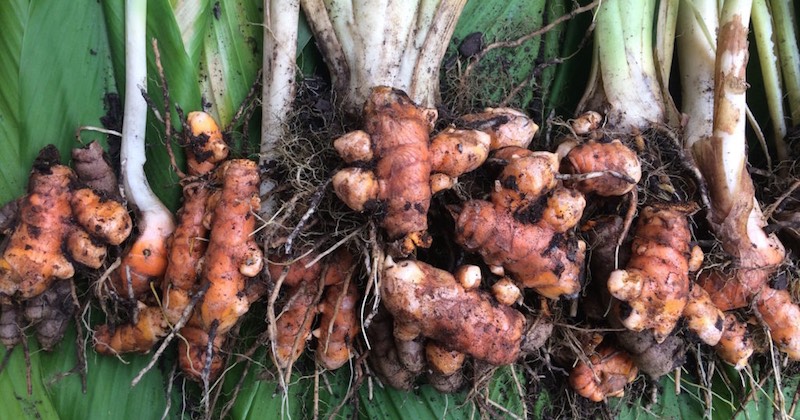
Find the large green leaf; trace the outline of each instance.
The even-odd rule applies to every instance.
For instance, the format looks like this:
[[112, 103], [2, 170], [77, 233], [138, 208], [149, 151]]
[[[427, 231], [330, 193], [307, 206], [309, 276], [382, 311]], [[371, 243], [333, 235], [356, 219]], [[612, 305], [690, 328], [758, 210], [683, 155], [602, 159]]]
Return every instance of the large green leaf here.
[[[711, 407], [706, 407], [706, 389], [698, 384], [696, 379], [691, 375], [684, 373], [681, 380], [681, 392], [676, 395], [674, 375], [667, 375], [659, 383], [658, 401], [651, 405], [623, 399], [614, 401], [611, 405], [620, 408], [619, 419], [679, 419], [702, 418], [709, 415], [715, 419], [769, 419], [778, 418], [773, 401], [774, 395], [775, 383], [771, 376], [753, 393], [753, 383], [745, 372], [739, 372], [729, 366], [718, 366], [711, 382]], [[800, 379], [796, 376], [783, 376], [783, 393], [786, 397], [793, 395]], [[743, 408], [739, 406], [746, 395], [751, 395]], [[755, 368], [754, 377], [760, 377], [759, 368]], [[787, 411], [791, 403], [791, 397], [786, 403]]]
[[[466, 99], [476, 106], [487, 106], [506, 100], [512, 106], [541, 110], [540, 100], [547, 91], [555, 74], [552, 60], [562, 57], [563, 26], [558, 26], [552, 30], [540, 36], [536, 36], [517, 47], [493, 49], [476, 64], [466, 82], [470, 97]], [[455, 57], [459, 45], [470, 34], [480, 33], [486, 45], [497, 42], [514, 40], [541, 28], [554, 19], [567, 12], [574, 6], [572, 2], [560, 0], [534, 1], [520, 0], [502, 1], [484, 1], [472, 0], [467, 2], [454, 33], [448, 56]], [[512, 91], [524, 82], [528, 84], [514, 95]], [[469, 61], [465, 59], [462, 63], [463, 70]], [[535, 117], [540, 120], [541, 115]]]
[[[82, 125], [100, 125], [100, 118], [105, 113], [102, 100], [104, 95], [115, 90], [110, 68], [108, 47], [101, 12], [96, 2], [89, 0], [68, 2], [14, 0], [4, 3], [0, 19], [0, 58], [0, 133], [0, 147], [3, 151], [3, 159], [0, 165], [0, 203], [4, 203], [21, 194], [24, 190], [31, 163], [42, 146], [53, 143], [61, 150], [63, 158], [68, 158], [70, 148], [75, 144], [74, 135], [76, 128]], [[86, 135], [86, 140], [97, 136]]]
[[[51, 353], [39, 351], [35, 339], [30, 339], [33, 394], [27, 395], [25, 364], [21, 347], [14, 349], [7, 370], [0, 377], [0, 404], [3, 408], [5, 418], [77, 419], [98, 418], [132, 419], [147, 418], [160, 418], [166, 407], [166, 395], [164, 391], [164, 378], [159, 371], [150, 372], [136, 388], [130, 389], [130, 380], [149, 361], [149, 356], [133, 356], [125, 357], [127, 365], [114, 358], [100, 356], [88, 349], [88, 362], [87, 392], [83, 395], [80, 378], [75, 374], [60, 378], [66, 372], [70, 371], [76, 364], [75, 331], [71, 327], [62, 342]], [[15, 412], [25, 413], [23, 415], [10, 415]]]
[[[455, 419], [480, 418], [480, 413], [477, 402], [467, 399], [467, 392], [465, 391], [450, 395], [439, 393], [429, 385], [424, 385], [413, 391], [409, 392], [400, 391], [389, 388], [380, 388], [374, 387], [371, 396], [368, 387], [362, 387], [359, 391], [360, 409], [366, 414], [367, 418], [381, 418], [400, 419], [404, 418], [425, 419]], [[479, 399], [490, 400], [495, 404], [494, 413], [503, 413], [501, 409], [496, 407], [501, 407], [517, 417], [523, 417], [523, 402], [514, 382], [510, 367], [504, 367], [497, 370], [488, 387], [488, 394], [481, 393], [473, 398]], [[524, 378], [519, 376], [520, 383], [524, 383]]]
[[200, 82], [204, 96], [210, 103], [212, 112], [223, 126], [228, 125], [253, 84], [257, 72], [261, 67], [261, 55], [262, 33], [261, 26], [256, 23], [262, 21], [261, 3], [254, 1], [225, 1], [214, 4], [213, 19], [210, 19], [210, 30], [205, 40], [203, 50], [201, 78]]

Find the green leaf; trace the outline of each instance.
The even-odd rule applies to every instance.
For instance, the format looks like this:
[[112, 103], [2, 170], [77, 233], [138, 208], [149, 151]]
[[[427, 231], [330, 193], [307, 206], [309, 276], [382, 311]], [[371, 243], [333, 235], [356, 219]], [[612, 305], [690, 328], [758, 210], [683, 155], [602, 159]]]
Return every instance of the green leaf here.
[[211, 104], [211, 112], [222, 126], [228, 125], [253, 84], [257, 73], [261, 66], [262, 30], [259, 24], [263, 18], [260, 9], [261, 3], [252, 1], [222, 1], [214, 4], [214, 18], [210, 20], [210, 29], [203, 46], [203, 55], [201, 66], [200, 82], [203, 95]]
[[113, 357], [101, 356], [88, 349], [88, 363], [87, 394], [82, 394], [80, 378], [75, 374], [58, 379], [76, 365], [75, 333], [74, 328], [70, 328], [61, 343], [50, 354], [39, 350], [35, 339], [30, 338], [33, 394], [28, 397], [26, 389], [25, 363], [21, 346], [14, 349], [8, 368], [0, 377], [0, 389], [4, 413], [22, 412], [26, 415], [14, 415], [8, 418], [76, 419], [97, 418], [131, 419], [148, 418], [160, 418], [166, 407], [163, 375], [157, 370], [151, 371], [136, 388], [130, 388], [130, 381], [149, 360], [150, 356], [125, 356], [126, 364]]
[[[768, 378], [761, 388], [757, 387], [755, 392], [743, 407], [739, 407], [745, 396], [751, 393], [754, 385], [744, 372], [739, 372], [730, 366], [718, 365], [711, 382], [711, 403], [709, 411], [705, 407], [706, 396], [704, 390], [693, 376], [685, 372], [681, 376], [681, 393], [675, 394], [674, 374], [667, 375], [659, 381], [658, 401], [651, 405], [646, 404], [641, 401], [631, 401], [624, 399], [614, 399], [610, 404], [612, 408], [619, 408], [619, 419], [675, 419], [704, 418], [707, 414], [716, 419], [772, 419], [775, 412], [773, 403], [775, 383], [772, 377]], [[787, 397], [786, 410], [791, 404], [791, 398], [800, 380], [799, 376], [783, 376], [783, 395]], [[753, 376], [759, 378], [764, 373], [754, 366]]]
[[[476, 418], [480, 417], [477, 404], [473, 401], [467, 401], [467, 391], [451, 394], [441, 394], [429, 385], [422, 385], [418, 389], [408, 392], [374, 386], [372, 393], [366, 385], [359, 390], [360, 409], [366, 414], [367, 418], [384, 418], [401, 419], [405, 418], [424, 419], [455, 419]], [[488, 395], [479, 395], [474, 398], [483, 398], [493, 401], [495, 413], [504, 414], [503, 409], [518, 417], [524, 417], [524, 403], [517, 389], [512, 376], [512, 369], [507, 366], [497, 369], [488, 389]], [[518, 377], [520, 383], [524, 383], [524, 378]]]
[[[467, 81], [479, 106], [493, 105], [505, 100], [509, 100], [509, 105], [524, 109], [530, 106], [541, 108], [532, 101], [541, 99], [542, 92], [546, 92], [555, 72], [549, 62], [560, 56], [562, 27], [558, 26], [546, 34], [532, 38], [518, 47], [494, 49], [481, 59]], [[503, 41], [513, 41], [544, 26], [551, 20], [570, 10], [572, 2], [558, 0], [542, 1], [513, 0], [509, 1], [482, 1], [472, 0], [467, 2], [454, 33], [454, 39], [448, 51], [448, 56], [456, 56], [459, 43], [469, 35], [477, 32], [482, 34], [485, 44]], [[516, 94], [512, 94], [513, 90], [522, 83], [528, 84]], [[467, 65], [467, 61], [463, 60], [462, 67]]]
[[13, 158], [0, 165], [0, 203], [4, 203], [12, 199], [22, 191], [25, 182], [23, 175], [27, 170], [19, 158], [20, 143], [19, 112], [19, 64], [22, 48], [22, 42], [28, 11], [28, 0], [16, 0], [7, 2], [4, 13], [0, 17], [0, 24], [4, 29], [0, 38], [0, 54], [3, 58], [0, 62], [0, 83], [3, 87], [0, 91], [0, 148]]
[[[66, 160], [75, 141], [74, 132], [81, 125], [100, 125], [99, 118], [105, 114], [102, 101], [104, 94], [114, 91], [113, 77], [110, 73], [109, 52], [100, 7], [93, 1], [57, 2], [14, 0], [4, 5], [0, 20], [3, 30], [0, 34], [0, 87], [0, 147], [3, 151], [3, 162], [0, 166], [0, 204], [23, 194], [31, 164], [41, 147], [51, 143], [57, 146]], [[85, 141], [99, 136], [85, 135]]]
[[[18, 349], [12, 355], [8, 365], [0, 377], [0, 404], [3, 408], [3, 414], [9, 418], [28, 418], [59, 419], [58, 411], [54, 406], [43, 386], [39, 355], [34, 353], [31, 358], [32, 395], [27, 395], [26, 369], [22, 349]], [[4, 357], [7, 350], [2, 350]]]
[[[262, 369], [257, 364], [253, 364], [246, 375], [241, 388], [236, 396], [236, 400], [230, 412], [231, 417], [239, 419], [290, 418], [303, 418], [300, 414], [303, 408], [302, 399], [298, 397], [301, 390], [308, 389], [307, 382], [294, 378], [296, 382], [290, 387], [287, 395], [278, 394], [277, 381], [266, 381], [257, 379]], [[226, 401], [232, 398], [235, 387], [244, 372], [244, 364], [242, 363], [234, 366], [226, 373], [221, 401]], [[257, 361], [266, 360], [266, 348], [260, 348], [253, 357]]]

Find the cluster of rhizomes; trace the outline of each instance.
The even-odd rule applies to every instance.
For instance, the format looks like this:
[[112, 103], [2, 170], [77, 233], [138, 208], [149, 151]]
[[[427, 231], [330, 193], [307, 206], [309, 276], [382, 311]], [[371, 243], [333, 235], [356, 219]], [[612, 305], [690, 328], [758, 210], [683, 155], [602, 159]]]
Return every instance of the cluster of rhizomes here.
[[73, 278], [78, 270], [93, 270], [101, 268], [109, 252], [107, 247], [120, 245], [132, 231], [132, 221], [121, 201], [117, 179], [100, 145], [93, 142], [86, 147], [74, 150], [72, 154], [75, 170], [60, 163], [59, 153], [53, 145], [44, 148], [34, 162], [26, 195], [5, 205], [0, 218], [0, 230], [6, 236], [0, 247], [0, 339], [9, 351], [24, 339], [24, 329], [33, 328], [42, 348], [49, 351], [60, 342], [77, 307]]
[[[553, 327], [547, 316], [527, 317], [513, 306], [523, 301], [523, 290], [530, 289], [546, 299], [577, 298], [582, 287], [586, 245], [575, 233], [586, 204], [586, 195], [621, 196], [634, 189], [642, 173], [636, 153], [618, 141], [592, 141], [560, 148], [557, 153], [527, 150], [538, 127], [521, 112], [509, 109], [492, 109], [458, 118], [456, 124], [431, 137], [436, 111], [420, 109], [401, 92], [386, 88], [375, 88], [364, 109], [364, 131], [351, 132], [333, 143], [349, 167], [338, 172], [333, 179], [335, 192], [351, 209], [375, 212], [391, 244], [381, 280], [382, 311], [367, 332], [372, 342], [370, 362], [381, 379], [395, 387], [410, 388], [418, 374], [426, 371], [430, 383], [442, 391], [454, 391], [465, 382], [461, 371], [467, 357], [492, 366], [514, 363], [522, 354], [534, 351], [547, 340]], [[417, 247], [432, 246], [427, 230], [428, 212], [433, 195], [452, 186], [458, 176], [483, 166], [487, 159], [501, 168], [485, 199], [473, 199], [446, 206], [454, 222], [453, 240], [467, 253], [477, 254], [495, 279], [488, 293], [480, 290], [481, 266], [463, 265], [451, 273], [407, 256]], [[610, 157], [602, 161], [592, 158], [598, 154]]]
[[205, 113], [195, 112], [188, 115], [187, 126], [191, 132], [185, 142], [188, 158], [188, 175], [182, 180], [183, 204], [178, 213], [177, 227], [161, 251], [139, 238], [122, 257], [122, 263], [110, 277], [109, 293], [122, 299], [134, 299], [137, 309], [126, 322], [99, 326], [94, 333], [95, 348], [99, 353], [110, 354], [151, 351], [157, 342], [170, 334], [179, 334], [178, 357], [182, 371], [189, 377], [205, 384], [219, 376], [223, 368], [226, 340], [231, 330], [255, 302], [267, 293], [269, 279], [289, 290], [286, 302], [273, 324], [274, 359], [280, 368], [289, 367], [304, 350], [316, 314], [321, 313], [320, 326], [313, 334], [319, 338], [317, 361], [326, 369], [335, 369], [346, 363], [352, 355], [352, 344], [359, 331], [355, 309], [359, 296], [355, 281], [350, 281], [354, 268], [353, 259], [345, 250], [305, 268], [311, 257], [283, 264], [281, 255], [270, 256], [269, 270], [264, 270], [266, 259], [256, 242], [257, 214], [260, 204], [258, 190], [260, 181], [256, 162], [244, 159], [227, 159], [228, 148], [216, 123]]
[[[544, 343], [553, 327], [548, 315], [546, 299], [572, 299], [588, 324], [621, 331], [613, 335], [587, 334], [578, 350], [557, 355], [553, 359], [571, 368], [570, 383], [579, 394], [594, 401], [620, 395], [640, 370], [655, 379], [683, 365], [686, 336], [714, 347], [721, 359], [741, 369], [754, 351], [753, 342], [738, 314], [722, 312], [753, 303], [779, 349], [796, 359], [800, 343], [789, 319], [800, 310], [785, 291], [735, 287], [713, 271], [701, 274], [699, 284], [689, 278], [702, 267], [704, 254], [693, 242], [688, 218], [699, 208], [693, 203], [651, 202], [639, 208], [637, 186], [643, 171], [636, 151], [602, 129], [602, 115], [591, 111], [572, 121], [571, 135], [561, 141], [555, 153], [527, 149], [538, 127], [521, 112], [508, 109], [492, 109], [458, 118], [452, 126], [432, 136], [436, 111], [419, 108], [400, 91], [375, 87], [364, 109], [364, 130], [350, 133], [335, 141], [335, 149], [349, 166], [337, 172], [333, 181], [336, 194], [352, 209], [373, 214], [385, 231], [389, 245], [381, 283], [382, 310], [367, 332], [372, 342], [372, 369], [386, 382], [398, 388], [410, 388], [419, 374], [426, 371], [430, 384], [443, 391], [458, 389], [465, 380], [461, 370], [467, 358], [485, 365], [509, 364]], [[449, 272], [409, 256], [419, 248], [436, 247], [427, 232], [432, 195], [451, 187], [460, 175], [490, 166], [497, 175], [488, 191], [471, 193], [474, 199], [443, 204], [455, 223], [451, 237], [466, 255], [479, 257], [485, 266], [460, 266]], [[516, 306], [524, 303], [525, 288], [534, 291], [543, 302], [540, 316], [527, 318]], [[481, 270], [492, 277], [490, 293], [480, 290]], [[584, 212], [588, 200], [593, 205], [590, 219]], [[635, 144], [636, 134], [621, 139]], [[619, 215], [606, 209], [628, 208]], [[638, 210], [636, 228], [630, 229]]]
[[132, 352], [149, 352], [160, 339], [174, 330], [183, 337], [178, 344], [180, 365], [188, 376], [198, 380], [217, 377], [223, 366], [221, 350], [229, 331], [267, 288], [257, 277], [262, 270], [264, 258], [252, 235], [256, 228], [256, 213], [260, 204], [258, 192], [260, 180], [255, 162], [244, 159], [227, 159], [228, 148], [217, 125], [209, 115], [194, 111], [187, 116], [188, 129], [186, 142], [188, 174], [183, 180], [183, 205], [178, 214], [178, 225], [165, 245], [141, 236], [125, 252], [120, 266], [110, 276], [109, 293], [119, 298], [133, 300], [137, 307], [127, 323], [100, 325], [94, 333], [95, 348], [99, 353], [112, 354]]
[[[689, 275], [702, 269], [703, 253], [693, 242], [688, 217], [698, 209], [694, 203], [652, 202], [640, 208], [636, 188], [643, 173], [637, 152], [602, 130], [600, 114], [587, 113], [572, 121], [570, 137], [562, 140], [554, 153], [527, 149], [539, 128], [523, 113], [505, 107], [463, 116], [434, 134], [438, 112], [419, 107], [399, 90], [375, 87], [364, 107], [363, 128], [334, 140], [334, 147], [347, 165], [331, 178], [335, 193], [350, 209], [370, 214], [385, 231], [382, 252], [364, 260], [378, 260], [380, 306], [370, 317], [365, 343], [372, 372], [390, 386], [409, 390], [423, 373], [434, 387], [447, 393], [463, 387], [466, 365], [476, 371], [515, 362], [522, 356], [541, 350], [555, 329], [549, 300], [568, 299], [586, 327], [611, 327], [616, 333], [580, 335], [571, 351], [552, 355], [552, 360], [570, 368], [569, 382], [580, 395], [595, 401], [620, 395], [640, 371], [656, 378], [683, 364], [686, 340], [698, 340], [715, 347], [721, 359], [741, 369], [755, 349], [746, 324], [731, 310], [752, 304], [780, 350], [793, 359], [800, 357], [800, 337], [792, 320], [800, 315], [788, 292], [759, 285], [728, 282], [720, 271], [702, 271], [696, 284]], [[316, 361], [323, 369], [339, 369], [355, 356], [361, 305], [359, 260], [344, 247], [323, 258], [313, 251], [294, 259], [270, 249], [266, 258], [255, 242], [260, 178], [254, 161], [228, 158], [228, 148], [215, 122], [205, 113], [190, 113], [186, 127], [188, 174], [182, 179], [183, 201], [177, 228], [166, 242], [142, 234], [122, 253], [119, 266], [100, 284], [107, 295], [135, 309], [124, 319], [112, 319], [94, 331], [95, 349], [101, 353], [149, 352], [165, 336], [179, 335], [179, 363], [187, 376], [206, 383], [221, 373], [226, 338], [254, 302], [272, 290], [268, 306], [268, 340], [277, 369], [288, 373], [312, 336], [316, 338]], [[44, 348], [50, 348], [60, 337], [73, 308], [70, 282], [77, 264], [98, 270], [104, 262], [105, 244], [121, 245], [133, 226], [119, 197], [117, 182], [98, 145], [75, 151], [76, 172], [57, 163], [54, 149], [46, 149], [35, 163], [28, 194], [2, 210], [0, 224], [6, 236], [0, 260], [0, 337], [9, 348], [20, 341], [23, 314], [36, 328]], [[444, 264], [423, 249], [441, 246], [438, 241], [455, 242], [459, 256]], [[470, 189], [447, 192], [468, 172], [475, 172]], [[432, 236], [427, 223], [447, 219]]]

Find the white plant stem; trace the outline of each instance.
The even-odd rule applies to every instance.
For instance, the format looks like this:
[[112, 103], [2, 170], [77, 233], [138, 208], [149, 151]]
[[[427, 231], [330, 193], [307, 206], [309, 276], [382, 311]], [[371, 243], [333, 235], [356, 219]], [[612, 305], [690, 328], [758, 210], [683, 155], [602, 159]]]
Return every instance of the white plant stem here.
[[146, 89], [147, 78], [146, 55], [146, 22], [147, 0], [127, 0], [125, 6], [125, 47], [126, 71], [124, 116], [120, 156], [121, 162], [123, 186], [128, 202], [137, 210], [140, 217], [138, 221], [140, 232], [147, 232], [151, 235], [155, 234], [166, 239], [174, 229], [174, 221], [171, 214], [158, 198], [149, 186], [144, 170], [146, 158], [145, 149], [145, 139], [147, 112], [147, 105], [141, 93]]
[[404, 90], [415, 102], [424, 107], [434, 107], [439, 98], [439, 69], [441, 60], [466, 0], [371, 1], [367, 0], [301, 0], [301, 4], [331, 73], [335, 89], [345, 111], [351, 114], [358, 114], [372, 87], [382, 85]]
[[[763, 231], [764, 220], [754, 194], [753, 183], [746, 169], [747, 151], [745, 134], [746, 112], [746, 68], [748, 57], [747, 39], [752, 0], [727, 0], [719, 13], [716, 0], [683, 0], [681, 7], [679, 48], [684, 110], [690, 118], [684, 132], [687, 146], [708, 184], [711, 204], [709, 219], [725, 250], [736, 259], [740, 267], [748, 269], [773, 268], [783, 260], [784, 247], [774, 235], [768, 235]], [[745, 274], [749, 278], [741, 280], [759, 287], [764, 283], [758, 278], [767, 275], [768, 271], [760, 270], [759, 275]], [[713, 34], [719, 34], [715, 41]]]
[[718, 29], [718, 10], [716, 1], [699, 1], [681, 0], [678, 32], [682, 35], [677, 38], [679, 62], [681, 70], [682, 112], [689, 117], [684, 127], [684, 144], [686, 149], [690, 151], [697, 142], [711, 137], [713, 126], [714, 104], [714, 76], [716, 57], [716, 36]]
[[[606, 0], [599, 6], [594, 33], [595, 41], [592, 76], [579, 106], [579, 111], [596, 110], [606, 114], [608, 125], [621, 131], [641, 130], [656, 124], [667, 122], [668, 116], [667, 107], [672, 105], [665, 101], [653, 49], [653, 39], [656, 5], [655, 0]], [[674, 13], [674, 9], [665, 8], [660, 12], [665, 14], [662, 21], [666, 25], [670, 25], [669, 13]], [[671, 47], [672, 43], [665, 39], [659, 39], [661, 47]], [[665, 60], [673, 54], [663, 50], [658, 57]], [[671, 30], [667, 26], [665, 36]]]
[[[264, 0], [264, 29], [263, 42], [264, 48], [263, 61], [262, 116], [260, 153], [260, 164], [270, 166], [276, 159], [281, 138], [285, 135], [287, 119], [291, 110], [295, 94], [296, 57], [299, 10], [299, 0]], [[260, 192], [262, 196], [261, 214], [268, 219], [275, 213], [277, 205], [275, 199], [269, 194], [277, 187], [273, 179], [265, 179], [262, 183]]]

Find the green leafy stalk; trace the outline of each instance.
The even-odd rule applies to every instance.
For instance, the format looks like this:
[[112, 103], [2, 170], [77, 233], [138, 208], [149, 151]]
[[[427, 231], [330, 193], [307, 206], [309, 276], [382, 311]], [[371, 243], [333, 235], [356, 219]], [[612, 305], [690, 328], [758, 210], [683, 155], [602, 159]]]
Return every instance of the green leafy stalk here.
[[701, 1], [681, 0], [678, 24], [678, 31], [682, 35], [677, 38], [682, 96], [682, 111], [688, 118], [684, 127], [684, 144], [686, 149], [691, 150], [698, 141], [711, 137], [713, 125], [714, 105], [714, 73], [716, 58], [716, 34], [718, 30], [718, 10], [716, 1]]
[[772, 0], [770, 1], [777, 39], [777, 46], [782, 70], [782, 74], [786, 90], [792, 123], [800, 126], [800, 50], [798, 46], [798, 24], [796, 12], [788, 1], [782, 0]]
[[786, 161], [788, 157], [788, 151], [784, 140], [787, 130], [783, 105], [784, 94], [781, 81], [780, 62], [774, 42], [774, 35], [772, 18], [766, 0], [753, 0], [752, 18], [761, 72], [767, 99], [767, 106], [773, 126], [773, 141], [776, 147], [777, 156], [779, 161]]
[[[625, 131], [640, 130], [654, 124], [667, 122], [669, 103], [665, 100], [653, 48], [654, 24], [656, 20], [656, 0], [635, 1], [631, 0], [609, 0], [602, 3], [597, 11], [592, 76], [578, 110], [596, 110], [605, 113], [609, 126]], [[666, 51], [660, 51], [661, 63], [673, 54]], [[661, 47], [670, 47], [672, 42], [666, 42], [667, 36], [661, 42]], [[674, 8], [664, 8], [662, 13], [674, 13]], [[665, 24], [674, 18], [664, 17]]]
[[655, 53], [660, 77], [660, 82], [661, 86], [668, 86], [672, 66], [677, 20], [679, 13], [680, 0], [663, 0], [659, 2], [657, 17]]

